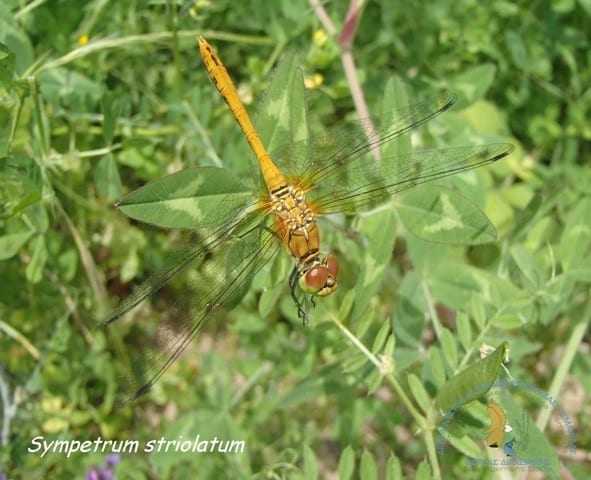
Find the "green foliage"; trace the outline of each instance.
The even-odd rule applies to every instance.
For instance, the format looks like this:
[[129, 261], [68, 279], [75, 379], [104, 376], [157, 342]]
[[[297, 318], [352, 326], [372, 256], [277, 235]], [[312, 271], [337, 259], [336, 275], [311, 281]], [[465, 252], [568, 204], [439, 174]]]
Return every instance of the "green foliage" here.
[[[362, 215], [333, 215], [321, 224], [323, 250], [335, 252], [340, 264], [338, 292], [316, 302], [307, 327], [302, 327], [286, 284], [293, 262], [282, 252], [231, 298], [238, 306], [209, 323], [147, 397], [122, 408], [115, 403], [120, 376], [132, 366], [131, 354], [156, 325], [171, 325], [202, 300], [201, 291], [222, 281], [202, 279], [218, 263], [226, 273], [252, 244], [232, 249], [179, 276], [107, 332], [94, 322], [153, 273], [165, 270], [172, 248], [184, 240], [183, 231], [200, 226], [208, 230], [259, 199], [260, 181], [246, 141], [197, 60], [196, 35], [204, 34], [223, 58], [272, 156], [290, 176], [309, 166], [310, 149], [315, 162], [327, 162], [334, 147], [363, 139], [336, 40], [326, 37], [308, 1], [255, 2], [155, 0], [28, 2], [11, 0], [0, 3], [0, 342], [1, 424], [8, 426], [8, 438], [0, 438], [0, 472], [11, 478], [74, 478], [105, 462], [105, 454], [27, 453], [32, 438], [88, 440], [105, 439], [213, 438], [245, 440], [243, 454], [128, 453], [115, 468], [119, 478], [320, 478], [493, 478], [491, 469], [476, 470], [468, 461], [494, 455], [483, 443], [488, 423], [485, 402], [494, 381], [510, 376], [549, 391], [577, 426], [590, 423], [581, 399], [591, 393], [589, 342], [591, 263], [591, 147], [591, 63], [588, 50], [589, 1], [520, 3], [459, 1], [415, 2], [410, 9], [385, 0], [366, 2], [352, 50], [365, 99], [380, 132], [395, 123], [408, 106], [445, 90], [455, 93], [456, 105], [412, 134], [385, 144], [379, 168], [370, 156], [332, 182], [362, 186], [377, 174], [394, 176], [416, 164], [400, 161], [415, 150], [457, 149], [511, 141], [515, 152], [498, 162], [404, 192]], [[563, 466], [579, 479], [590, 476], [588, 466], [556, 453], [565, 443], [565, 432], [548, 427], [540, 401], [504, 393], [497, 398], [517, 436], [530, 438], [515, 447], [517, 457], [549, 459], [541, 470], [552, 479]], [[346, 2], [321, 2], [339, 29], [348, 7]], [[583, 429], [577, 433], [577, 449], [589, 451], [591, 435]], [[501, 346], [483, 360], [477, 355], [483, 345]], [[441, 157], [425, 154], [421, 168]], [[436, 445], [440, 435], [448, 443], [443, 453]], [[444, 422], [453, 407], [453, 425]]]
[[[450, 379], [438, 392], [437, 401], [439, 408], [445, 412], [458, 408], [465, 404], [477, 399], [487, 393], [499, 376], [500, 369], [503, 361], [506, 355], [507, 345], [503, 343], [494, 353], [481, 360], [476, 362]], [[443, 342], [445, 352], [445, 346], [446, 342]]]

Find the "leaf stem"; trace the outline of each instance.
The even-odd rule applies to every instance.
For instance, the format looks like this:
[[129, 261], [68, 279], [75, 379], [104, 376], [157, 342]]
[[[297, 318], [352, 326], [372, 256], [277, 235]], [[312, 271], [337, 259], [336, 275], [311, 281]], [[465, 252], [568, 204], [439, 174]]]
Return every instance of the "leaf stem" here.
[[426, 282], [422, 281], [421, 283], [427, 306], [437, 338], [441, 339], [443, 329], [435, 308], [434, 301], [430, 290]]
[[358, 350], [378, 369], [385, 379], [392, 387], [418, 425], [422, 428], [426, 428], [426, 419], [415, 407], [396, 378], [391, 371], [385, 367], [384, 362], [380, 361], [346, 326], [341, 323], [333, 313], [329, 318]]

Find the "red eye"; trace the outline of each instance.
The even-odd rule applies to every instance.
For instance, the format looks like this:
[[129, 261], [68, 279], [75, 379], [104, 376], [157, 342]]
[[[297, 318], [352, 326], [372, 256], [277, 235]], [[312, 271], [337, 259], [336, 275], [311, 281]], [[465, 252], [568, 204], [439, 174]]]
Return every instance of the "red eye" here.
[[322, 289], [325, 285], [327, 281], [329, 273], [325, 267], [315, 267], [308, 271], [305, 276], [305, 280], [306, 286], [313, 290], [318, 291]]
[[336, 279], [338, 273], [339, 267], [337, 259], [334, 255], [328, 255], [326, 258], [326, 267], [331, 276]]

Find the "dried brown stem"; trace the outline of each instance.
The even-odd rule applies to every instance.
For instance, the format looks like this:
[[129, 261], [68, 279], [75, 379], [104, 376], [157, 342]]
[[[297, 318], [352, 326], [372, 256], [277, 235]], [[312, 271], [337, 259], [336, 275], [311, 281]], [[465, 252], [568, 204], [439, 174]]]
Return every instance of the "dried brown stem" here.
[[[342, 30], [338, 37], [337, 42], [341, 49], [341, 60], [358, 117], [364, 120], [362, 123], [368, 140], [373, 143], [376, 137], [376, 130], [371, 119], [363, 91], [359, 79], [352, 51], [352, 46], [362, 14], [364, 4], [364, 0], [351, 0]], [[319, 0], [309, 0], [311, 6], [316, 15], [326, 31], [332, 37], [337, 36], [337, 29]], [[380, 160], [379, 147], [371, 149], [373, 155], [376, 160]]]

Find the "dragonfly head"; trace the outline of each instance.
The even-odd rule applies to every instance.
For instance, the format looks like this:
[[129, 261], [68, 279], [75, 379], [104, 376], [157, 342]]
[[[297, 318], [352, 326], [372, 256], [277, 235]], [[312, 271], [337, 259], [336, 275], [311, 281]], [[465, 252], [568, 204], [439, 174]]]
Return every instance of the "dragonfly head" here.
[[316, 259], [303, 270], [299, 278], [299, 287], [305, 292], [313, 295], [324, 296], [328, 295], [336, 289], [337, 285], [338, 263], [336, 257], [332, 255], [328, 255], [323, 258]]

